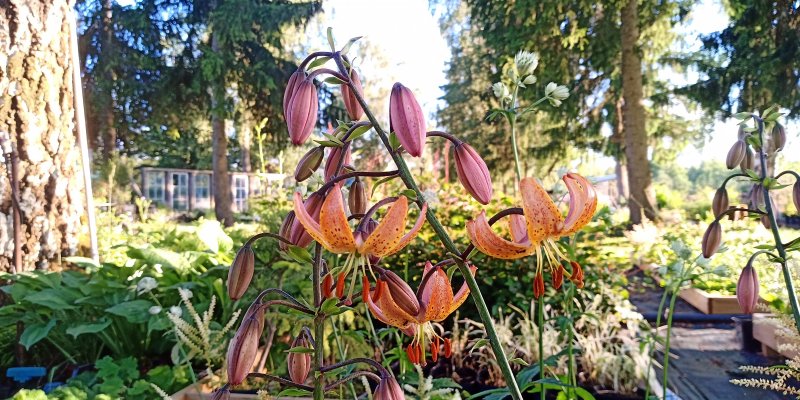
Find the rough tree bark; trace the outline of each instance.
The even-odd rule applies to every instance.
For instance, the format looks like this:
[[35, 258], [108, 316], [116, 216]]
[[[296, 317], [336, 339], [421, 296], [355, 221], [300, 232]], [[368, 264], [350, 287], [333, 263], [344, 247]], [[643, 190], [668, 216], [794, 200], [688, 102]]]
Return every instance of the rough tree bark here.
[[638, 53], [637, 44], [639, 39], [638, 0], [628, 0], [621, 10], [622, 79], [624, 104], [623, 109], [623, 125], [626, 161], [630, 196], [628, 200], [631, 223], [638, 224], [642, 222], [642, 215], [654, 221], [657, 217], [654, 191], [651, 184], [651, 172], [648, 156], [648, 140], [645, 128], [645, 112], [642, 102], [643, 97], [642, 70], [641, 58]]
[[[226, 227], [232, 226], [234, 222], [232, 204], [232, 194], [228, 170], [227, 147], [227, 140], [224, 117], [221, 104], [224, 88], [219, 84], [211, 88], [211, 97], [212, 117], [211, 121], [212, 129], [212, 161], [214, 188], [214, 207], [217, 220], [221, 221]], [[218, 51], [219, 47], [218, 38], [212, 32], [212, 51]]]
[[[81, 219], [83, 213], [80, 174], [80, 155], [74, 132], [73, 84], [70, 51], [70, 26], [68, 16], [72, 12], [71, 3], [66, 0], [0, 0], [0, 131], [0, 137], [11, 142], [19, 157], [19, 199], [22, 221], [22, 238], [23, 270], [46, 269], [61, 256], [73, 255], [78, 249]], [[14, 247], [12, 231], [12, 212], [9, 174], [4, 163], [0, 165], [0, 272], [9, 270]]]

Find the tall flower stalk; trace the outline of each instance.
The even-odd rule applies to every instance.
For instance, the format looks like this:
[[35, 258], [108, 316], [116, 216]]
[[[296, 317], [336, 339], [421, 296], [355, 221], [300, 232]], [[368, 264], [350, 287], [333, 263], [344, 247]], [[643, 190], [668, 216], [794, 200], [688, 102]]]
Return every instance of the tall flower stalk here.
[[[761, 224], [772, 232], [773, 244], [760, 246], [744, 267], [737, 288], [737, 297], [743, 310], [751, 312], [758, 300], [757, 287], [757, 275], [753, 265], [753, 259], [760, 255], [766, 256], [771, 263], [776, 263], [780, 266], [796, 327], [800, 330], [800, 308], [792, 276], [787, 261], [789, 252], [800, 250], [800, 238], [784, 243], [777, 223], [778, 212], [769, 192], [786, 187], [778, 182], [779, 178], [785, 175], [795, 176], [796, 181], [793, 187], [793, 198], [795, 206], [800, 210], [800, 176], [794, 171], [785, 171], [775, 175], [770, 172], [767, 159], [783, 149], [786, 143], [786, 129], [777, 121], [781, 114], [778, 106], [771, 106], [761, 114], [748, 112], [737, 113], [734, 117], [740, 120], [738, 139], [729, 151], [725, 162], [729, 170], [739, 166], [743, 173], [735, 173], [725, 179], [715, 195], [713, 203], [715, 218], [706, 231], [702, 240], [703, 254], [706, 258], [712, 257], [719, 247], [722, 239], [722, 228], [720, 221], [725, 217], [733, 213], [742, 211], [754, 216], [759, 216]], [[743, 177], [752, 183], [749, 206], [742, 209], [729, 206], [726, 185], [731, 179]], [[754, 161], [753, 149], [758, 153], [758, 172]], [[766, 133], [767, 125], [771, 127], [769, 137]], [[747, 125], [750, 120], [754, 123], [751, 127]]]
[[[440, 136], [455, 143], [461, 183], [474, 198], [485, 205], [492, 198], [491, 178], [484, 162], [473, 148], [447, 132], [426, 132], [422, 112], [411, 91], [399, 84], [393, 89], [390, 110], [391, 134], [381, 126], [363, 97], [361, 82], [345, 53], [357, 39], [352, 39], [340, 50], [336, 50], [329, 30], [331, 50], [312, 53], [301, 64], [288, 83], [284, 99], [284, 110], [292, 142], [297, 145], [306, 142], [316, 124], [317, 102], [314, 78], [325, 76], [326, 83], [342, 85], [348, 114], [352, 119], [366, 114], [367, 121], [342, 122], [317, 143], [330, 149], [325, 168], [325, 183], [305, 199], [298, 193], [294, 194], [294, 209], [286, 218], [278, 234], [262, 233], [251, 238], [237, 255], [229, 273], [228, 288], [232, 299], [246, 295], [254, 273], [253, 241], [265, 238], [277, 240], [286, 256], [312, 268], [313, 303], [309, 305], [278, 289], [267, 289], [260, 293], [250, 307], [228, 349], [228, 384], [215, 394], [216, 399], [227, 399], [230, 389], [248, 379], [262, 379], [311, 393], [315, 400], [322, 400], [327, 392], [356, 378], [367, 378], [376, 382], [375, 400], [403, 398], [402, 390], [389, 371], [372, 359], [353, 359], [325, 365], [325, 326], [327, 318], [347, 310], [354, 300], [353, 293], [361, 275], [361, 295], [368, 313], [414, 337], [407, 349], [409, 360], [418, 364], [426, 364], [426, 345], [435, 361], [443, 344], [445, 357], [450, 355], [449, 341], [434, 331], [430, 322], [443, 320], [470, 294], [477, 307], [512, 397], [521, 400], [522, 396], [500, 343], [488, 309], [474, 275], [477, 268], [466, 261], [470, 251], [461, 252], [425, 202], [417, 184], [401, 155], [402, 150], [413, 156], [420, 156], [424, 149], [426, 136]], [[310, 317], [311, 328], [304, 327], [289, 352], [290, 379], [250, 371], [264, 323], [264, 311], [272, 306], [292, 309]], [[414, 239], [426, 219], [452, 257], [437, 264], [428, 263], [416, 295], [397, 274], [378, 266], [382, 258], [399, 252]], [[397, 167], [396, 171], [382, 172], [360, 171], [350, 164], [350, 142], [373, 128]], [[342, 189], [348, 180], [355, 178], [350, 191], [364, 190], [360, 178], [399, 178], [409, 190], [400, 195], [379, 200], [370, 207], [365, 193], [353, 193], [349, 196], [350, 216], [343, 200]], [[301, 182], [314, 174], [324, 156], [324, 149], [317, 147], [302, 158], [294, 176]], [[442, 266], [455, 263], [465, 280], [466, 286], [454, 294]], [[420, 215], [410, 232], [404, 230], [409, 203], [417, 204]], [[328, 269], [324, 254], [345, 258], [344, 264]], [[335, 381], [337, 370], [346, 366], [349, 374]], [[373, 218], [381, 207], [389, 208], [379, 221]], [[315, 241], [313, 256], [304, 248]], [[324, 67], [330, 60], [336, 65], [335, 70]], [[372, 370], [352, 370], [357, 364]], [[350, 220], [358, 221], [352, 230]], [[370, 278], [377, 280], [373, 289]]]

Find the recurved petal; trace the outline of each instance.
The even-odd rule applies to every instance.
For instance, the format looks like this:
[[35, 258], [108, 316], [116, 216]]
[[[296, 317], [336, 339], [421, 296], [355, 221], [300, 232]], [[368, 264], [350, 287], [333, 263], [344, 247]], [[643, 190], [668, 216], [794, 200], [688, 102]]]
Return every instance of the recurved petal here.
[[592, 220], [597, 204], [597, 198], [595, 190], [592, 185], [587, 179], [580, 175], [572, 173], [568, 173], [562, 178], [567, 186], [570, 195], [569, 210], [560, 235], [568, 235], [573, 233], [580, 229]]
[[483, 211], [473, 220], [467, 222], [466, 228], [471, 241], [477, 249], [489, 256], [502, 259], [518, 259], [530, 255], [536, 249], [530, 243], [524, 244], [516, 243], [502, 238], [493, 232], [486, 218], [485, 211]]
[[530, 243], [528, 237], [526, 221], [525, 217], [523, 215], [513, 214], [509, 216], [508, 222], [510, 234], [513, 242], [521, 244], [525, 244]]
[[422, 323], [429, 321], [441, 321], [449, 315], [450, 306], [453, 300], [453, 293], [451, 285], [446, 272], [441, 267], [433, 268], [430, 262], [427, 262], [423, 276], [425, 280], [418, 290], [417, 296], [420, 301], [420, 314], [417, 322]]
[[326, 249], [334, 253], [353, 253], [356, 249], [353, 233], [348, 223], [344, 207], [341, 190], [338, 185], [334, 185], [327, 195], [320, 212], [319, 224], [324, 238], [327, 243]]
[[408, 201], [405, 196], [401, 196], [391, 204], [387, 212], [373, 232], [367, 238], [363, 245], [359, 247], [359, 252], [363, 255], [374, 255], [379, 257], [383, 257], [391, 252], [397, 246], [401, 239], [405, 228], [406, 218], [408, 210]]
[[[469, 287], [465, 281], [459, 290], [455, 295], [453, 300], [450, 305], [450, 308], [447, 313], [449, 315], [461, 306], [466, 300], [470, 292]], [[477, 270], [477, 267], [473, 265], [470, 265], [469, 268], [472, 275], [474, 276]]]
[[411, 242], [416, 236], [425, 222], [427, 210], [427, 203], [423, 203], [418, 217], [414, 225], [409, 232], [406, 233], [394, 247], [386, 254], [383, 256], [388, 256], [393, 254], [401, 250]]
[[362, 279], [363, 287], [362, 298], [374, 316], [382, 322], [388, 325], [396, 327], [402, 330], [407, 329], [414, 319], [395, 304], [388, 289], [386, 282], [379, 280], [377, 283], [376, 291], [380, 291], [381, 294], [376, 303], [369, 293], [369, 283], [368, 279], [365, 275]]
[[537, 182], [535, 178], [523, 178], [520, 182], [520, 190], [522, 197], [522, 203], [525, 216], [527, 221], [528, 237], [532, 243], [537, 243], [550, 236], [556, 233], [558, 228], [563, 223], [562, 217], [560, 212], [544, 188]]
[[318, 242], [324, 247], [329, 249], [330, 246], [324, 236], [319, 222], [316, 221], [308, 212], [304, 204], [301, 194], [296, 192], [294, 196], [294, 204], [295, 216], [313, 239]]

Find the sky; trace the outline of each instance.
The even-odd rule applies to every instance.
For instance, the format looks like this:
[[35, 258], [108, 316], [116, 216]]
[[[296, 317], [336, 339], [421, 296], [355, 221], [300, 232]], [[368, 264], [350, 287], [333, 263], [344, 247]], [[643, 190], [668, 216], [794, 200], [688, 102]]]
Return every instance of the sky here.
[[[450, 56], [450, 51], [426, 0], [325, 0], [323, 4], [324, 12], [315, 22], [319, 29], [308, 29], [307, 45], [312, 48], [323, 49], [327, 46], [320, 34], [324, 27], [331, 26], [338, 41], [337, 46], [352, 37], [363, 36], [381, 49], [388, 63], [383, 70], [384, 82], [379, 83], [390, 87], [396, 79], [414, 91], [418, 100], [432, 121], [428, 129], [436, 128], [433, 123], [436, 110], [443, 105], [440, 99], [443, 94], [441, 88], [446, 82], [445, 73]], [[729, 21], [719, 0], [702, 0], [696, 4], [686, 22], [678, 28], [685, 38], [687, 49], [697, 49], [700, 45], [699, 36], [724, 29]], [[696, 165], [705, 160], [723, 160], [734, 139], [737, 131], [736, 120], [716, 120], [704, 145], [699, 150], [690, 144], [678, 157], [678, 161], [686, 167]], [[800, 161], [800, 141], [796, 140], [799, 124], [790, 124], [787, 128], [789, 141], [782, 157], [788, 161]], [[675, 86], [697, 80], [697, 74], [691, 71], [683, 75], [665, 69], [662, 76]], [[591, 158], [603, 167], [612, 167], [614, 163], [610, 158], [599, 156]], [[676, 108], [675, 112], [690, 118], [698, 119], [700, 115], [687, 113], [684, 108]], [[129, 4], [136, 0], [117, 0], [121, 4]], [[363, 64], [362, 69], [369, 68]]]

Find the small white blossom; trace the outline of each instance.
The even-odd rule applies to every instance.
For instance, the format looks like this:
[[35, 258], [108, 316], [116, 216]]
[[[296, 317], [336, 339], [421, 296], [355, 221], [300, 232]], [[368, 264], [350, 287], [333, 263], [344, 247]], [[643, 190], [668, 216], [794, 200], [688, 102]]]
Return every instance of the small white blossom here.
[[525, 76], [533, 74], [534, 70], [537, 68], [539, 60], [538, 61], [538, 56], [534, 53], [526, 51], [521, 51], [516, 54], [514, 62], [517, 70], [520, 76]]
[[174, 315], [174, 316], [178, 317], [182, 316], [182, 311], [181, 307], [177, 306], [171, 306], [169, 310], [170, 314]]
[[526, 77], [525, 77], [523, 81], [523, 84], [526, 85], [530, 85], [536, 82], [537, 80], [537, 79], [534, 75], [530, 75]]
[[567, 87], [563, 85], [559, 85], [553, 82], [551, 82], [546, 85], [545, 90], [545, 95], [553, 106], [559, 106], [563, 100], [569, 97], [569, 91]]
[[495, 96], [496, 97], [500, 100], [504, 100], [506, 98], [510, 96], [510, 92], [507, 86], [502, 82], [498, 82], [494, 84], [493, 83], [492, 88], [493, 92]]
[[162, 312], [162, 307], [160, 306], [153, 306], [149, 308], [148, 312], [152, 315], [156, 315]]
[[148, 293], [154, 289], [158, 287], [158, 283], [154, 278], [150, 277], [143, 277], [137, 284], [137, 293], [140, 295], [146, 293]]

